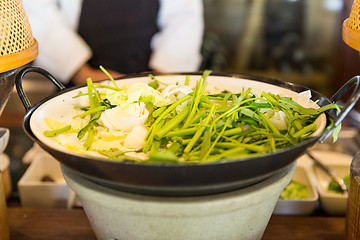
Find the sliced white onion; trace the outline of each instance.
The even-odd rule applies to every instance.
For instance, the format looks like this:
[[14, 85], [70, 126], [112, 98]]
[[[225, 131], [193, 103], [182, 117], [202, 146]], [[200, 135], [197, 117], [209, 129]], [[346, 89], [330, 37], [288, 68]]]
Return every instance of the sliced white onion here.
[[278, 130], [285, 130], [287, 129], [288, 119], [285, 114], [285, 113], [281, 111], [278, 111], [274, 113], [274, 114], [270, 119], [270, 120], [275, 126]]
[[308, 108], [318, 108], [318, 105], [311, 100], [312, 95], [310, 90], [305, 90], [307, 91], [300, 92], [297, 99], [294, 98], [293, 100], [302, 106]]
[[147, 128], [142, 125], [137, 125], [129, 132], [124, 141], [124, 147], [131, 149], [139, 149], [145, 146], [145, 139], [146, 135], [148, 132]]
[[135, 126], [139, 125], [143, 125], [149, 116], [149, 112], [146, 108], [144, 103], [140, 102], [141, 103], [135, 103], [127, 105], [122, 107], [118, 106], [114, 108], [105, 110], [101, 115], [100, 119], [107, 128], [117, 131], [123, 131], [128, 132], [132, 130]]
[[289, 121], [284, 112], [282, 111], [276, 111], [270, 108], [263, 108], [259, 110], [262, 113], [273, 123], [278, 130], [285, 130], [287, 129], [287, 125]]
[[[188, 86], [170, 85], [169, 85], [162, 91], [162, 95], [165, 97], [169, 97], [176, 94], [177, 92], [178, 96], [177, 99], [179, 99], [187, 95], [192, 92], [193, 92], [192, 88]], [[180, 94], [181, 93], [183, 94]]]

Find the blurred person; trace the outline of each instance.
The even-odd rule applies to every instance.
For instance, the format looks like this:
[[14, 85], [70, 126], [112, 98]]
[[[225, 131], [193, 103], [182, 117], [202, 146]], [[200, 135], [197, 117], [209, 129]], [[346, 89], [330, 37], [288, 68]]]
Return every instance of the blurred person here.
[[91, 77], [93, 81], [105, 79], [106, 77], [99, 67], [101, 65], [108, 70], [113, 77], [117, 77], [127, 74], [151, 71], [162, 72], [189, 72], [198, 70], [201, 63], [201, 49], [204, 27], [202, 0], [66, 0], [21, 0], [29, 20], [33, 34], [39, 45], [39, 54], [33, 64], [48, 70], [60, 81], [65, 84], [77, 85], [85, 83], [87, 78]]

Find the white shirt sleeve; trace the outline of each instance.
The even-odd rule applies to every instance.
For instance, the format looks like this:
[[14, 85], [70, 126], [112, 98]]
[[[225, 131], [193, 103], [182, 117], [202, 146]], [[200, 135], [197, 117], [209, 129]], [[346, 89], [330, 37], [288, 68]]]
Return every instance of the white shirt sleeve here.
[[[39, 51], [39, 56], [35, 59], [34, 64], [45, 69], [51, 73], [60, 81], [64, 83], [67, 83], [76, 71], [91, 58], [92, 54], [91, 50], [84, 40], [79, 36], [75, 28], [76, 19], [69, 19], [69, 15], [65, 15], [65, 13], [60, 10], [61, 1], [53, 0], [22, 0], [22, 4], [29, 20], [34, 38], [38, 41]], [[64, 0], [65, 3], [70, 1], [72, 4], [72, 8], [77, 5], [80, 12], [81, 1], [69, 0]], [[78, 16], [72, 15], [75, 17], [80, 17], [78, 12]]]
[[203, 6], [202, 0], [160, 0], [160, 11], [158, 17], [158, 24], [160, 31], [152, 38], [151, 46], [153, 51], [149, 65], [152, 69], [163, 72], [177, 72], [198, 71], [201, 63], [201, 46], [203, 38], [204, 25]]

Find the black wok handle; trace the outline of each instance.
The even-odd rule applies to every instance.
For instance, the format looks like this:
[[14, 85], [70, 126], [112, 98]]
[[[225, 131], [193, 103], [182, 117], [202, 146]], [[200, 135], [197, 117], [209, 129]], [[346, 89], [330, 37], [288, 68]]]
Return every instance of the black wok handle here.
[[360, 76], [355, 76], [346, 82], [331, 98], [332, 102], [335, 103], [339, 100], [352, 88], [354, 88], [354, 89], [351, 96], [347, 101], [342, 109], [341, 113], [334, 120], [334, 125], [324, 133], [321, 137], [319, 141], [320, 143], [324, 142], [326, 138], [330, 136], [336, 127], [340, 125], [341, 123], [350, 112], [353, 108], [359, 99], [360, 97], [360, 86], [359, 88], [360, 80]]
[[30, 72], [35, 72], [40, 74], [46, 77], [47, 78], [55, 85], [61, 90], [65, 89], [65, 86], [54, 78], [54, 76], [52, 75], [47, 71], [43, 69], [36, 67], [26, 67], [22, 69], [18, 72], [18, 73], [15, 80], [16, 88], [19, 96], [24, 106], [26, 112], [28, 112], [31, 108], [32, 107], [30, 102], [24, 90], [22, 85], [22, 81], [25, 75]]

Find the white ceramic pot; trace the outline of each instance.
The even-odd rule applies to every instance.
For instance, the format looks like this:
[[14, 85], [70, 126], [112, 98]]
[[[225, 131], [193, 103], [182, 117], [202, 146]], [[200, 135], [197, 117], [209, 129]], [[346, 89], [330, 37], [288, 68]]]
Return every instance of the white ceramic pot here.
[[111, 189], [89, 181], [67, 167], [62, 166], [62, 171], [68, 185], [78, 196], [80, 200], [94, 232], [99, 240], [108, 240], [112, 239], [125, 240], [151, 239], [158, 240], [164, 239], [168, 240], [177, 239], [181, 240], [222, 239], [230, 240], [249, 239], [253, 240], [261, 239], [280, 194], [290, 181], [296, 168], [296, 163], [293, 164], [265, 180], [252, 186], [230, 192], [206, 196], [190, 197], [159, 197], [131, 194]]

